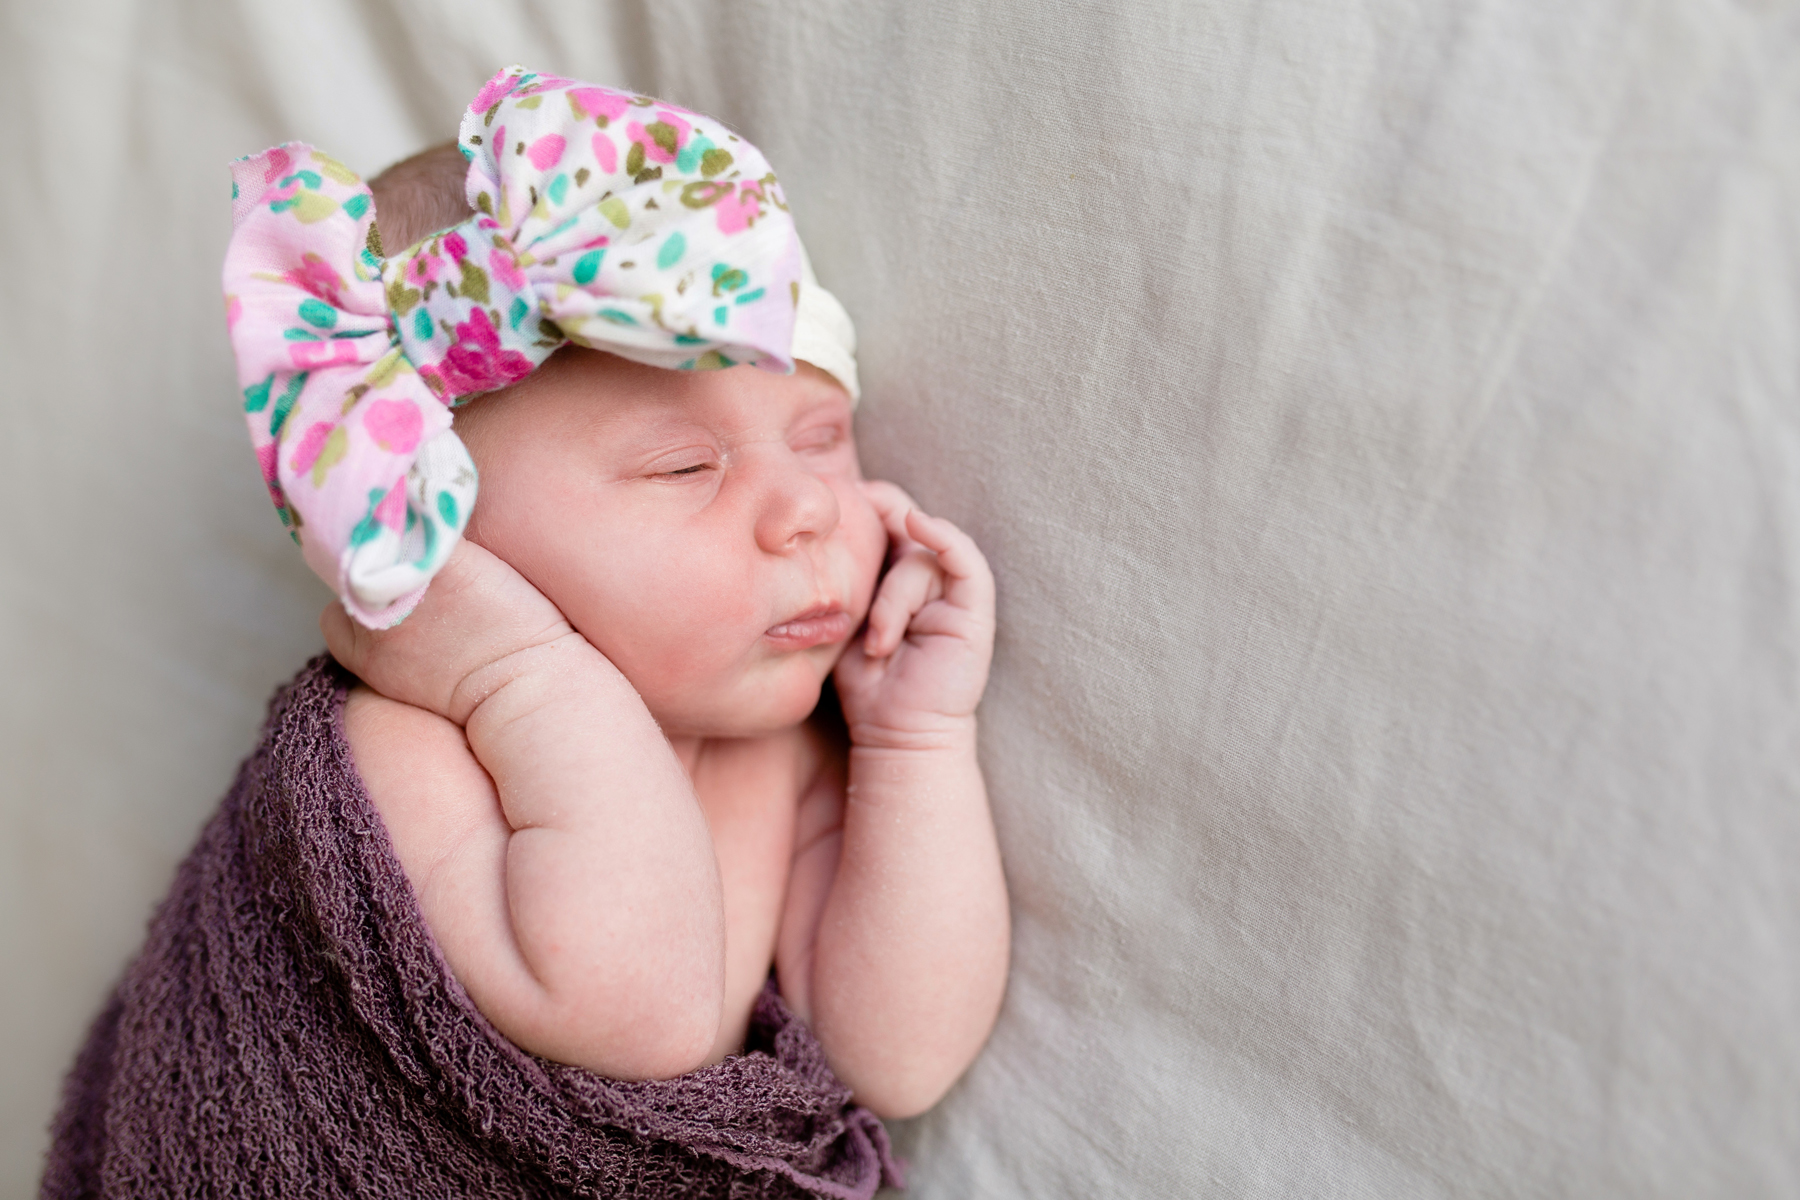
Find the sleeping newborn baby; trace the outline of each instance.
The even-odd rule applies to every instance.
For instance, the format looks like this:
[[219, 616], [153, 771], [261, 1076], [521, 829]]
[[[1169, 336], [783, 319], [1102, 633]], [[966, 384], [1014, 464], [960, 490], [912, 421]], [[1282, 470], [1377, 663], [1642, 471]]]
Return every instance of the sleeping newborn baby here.
[[[387, 632], [370, 632], [335, 605], [322, 622], [332, 654], [368, 685], [351, 693], [344, 723], [359, 768], [449, 964], [482, 1011], [519, 1046], [617, 1078], [670, 1077], [737, 1051], [772, 962], [786, 1002], [813, 1027], [835, 1069], [877, 1113], [906, 1117], [931, 1105], [970, 1061], [993, 1021], [1005, 967], [1005, 900], [973, 735], [992, 637], [992, 582], [977, 547], [948, 521], [925, 516], [895, 486], [861, 479], [845, 386], [810, 363], [785, 376], [747, 366], [680, 372], [567, 345], [520, 382], [467, 402], [454, 419], [482, 480], [467, 535], [411, 617]], [[806, 720], [834, 675], [850, 742]], [[897, 559], [876, 587], [891, 542]]]
[[[490, 81], [465, 115], [459, 146], [424, 153], [365, 186], [327, 157], [293, 144], [240, 164], [228, 299], [252, 429], [272, 496], [309, 560], [341, 595], [321, 621], [332, 656], [355, 680], [313, 667], [322, 717], [293, 735], [304, 702], [279, 697], [264, 742], [214, 826], [232, 817], [245, 845], [301, 876], [271, 931], [318, 909], [325, 951], [295, 950], [301, 999], [334, 1048], [371, 1027], [398, 1043], [353, 1069], [394, 1075], [368, 1094], [470, 1095], [476, 1114], [450, 1121], [502, 1175], [532, 1152], [487, 1138], [512, 1118], [555, 1133], [541, 1176], [582, 1194], [868, 1194], [889, 1164], [875, 1114], [907, 1117], [931, 1106], [972, 1061], [996, 1020], [1008, 955], [1007, 899], [976, 752], [975, 719], [993, 641], [993, 579], [972, 540], [889, 484], [862, 479], [850, 420], [856, 384], [847, 316], [811, 278], [775, 178], [754, 148], [705, 118], [645, 99], [512, 68]], [[133, 1029], [168, 1023], [133, 1016], [133, 997], [170, 986], [140, 977], [204, 921], [169, 914], [242, 885], [248, 911], [266, 903], [254, 862], [188, 888], [211, 827], [71, 1079], [45, 1193], [93, 1194], [117, 1088]], [[421, 1170], [417, 1162], [372, 1175], [335, 1167], [312, 1194], [356, 1194]], [[293, 1031], [219, 1027], [222, 1045], [310, 1037], [279, 1006], [237, 1024], [295, 1023]], [[280, 855], [287, 822], [295, 847], [341, 818], [350, 849]], [[386, 895], [385, 862], [397, 862], [417, 909]], [[481, 1162], [456, 1183], [513, 1195]], [[366, 801], [387, 841], [372, 848], [356, 814]], [[318, 780], [341, 768], [360, 795], [328, 794]], [[322, 768], [282, 765], [299, 740]], [[422, 921], [421, 952], [408, 959], [408, 921]], [[251, 1155], [266, 1165], [296, 1151], [266, 1145]], [[238, 930], [215, 944], [274, 944]]]

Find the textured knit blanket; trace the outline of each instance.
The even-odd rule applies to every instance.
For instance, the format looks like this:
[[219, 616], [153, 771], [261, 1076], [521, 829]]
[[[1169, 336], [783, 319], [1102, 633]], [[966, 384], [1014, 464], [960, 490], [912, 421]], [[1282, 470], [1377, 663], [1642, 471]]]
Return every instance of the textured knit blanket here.
[[340, 720], [349, 678], [328, 658], [318, 659], [275, 697], [261, 738], [153, 920], [147, 942], [95, 1024], [67, 1082], [42, 1190], [43, 1197], [383, 1197], [866, 1197], [899, 1178], [881, 1125], [830, 1071], [815, 1040], [769, 986], [758, 1001], [745, 1054], [673, 1080], [624, 1083], [535, 1057], [512, 1045], [482, 1017], [448, 970], [354, 768]]

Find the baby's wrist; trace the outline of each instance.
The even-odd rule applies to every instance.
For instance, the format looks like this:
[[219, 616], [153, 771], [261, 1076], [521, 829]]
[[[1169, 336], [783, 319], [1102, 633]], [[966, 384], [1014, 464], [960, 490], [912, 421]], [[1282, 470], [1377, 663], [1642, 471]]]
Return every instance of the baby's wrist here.
[[883, 723], [868, 721], [852, 721], [848, 723], [853, 755], [874, 756], [894, 755], [900, 756], [974, 753], [977, 729], [975, 715], [930, 714], [914, 716], [903, 722]]
[[445, 716], [465, 729], [480, 711], [502, 693], [519, 691], [522, 684], [536, 692], [538, 685], [556, 686], [557, 682], [573, 682], [573, 677], [597, 668], [603, 669], [611, 665], [580, 633], [570, 631], [550, 641], [515, 650], [467, 674], [453, 689]]
[[980, 773], [973, 716], [926, 731], [915, 728], [887, 732], [866, 742], [853, 742], [849, 755], [847, 799], [858, 808], [917, 814], [929, 810], [961, 809], [969, 796], [979, 794]]

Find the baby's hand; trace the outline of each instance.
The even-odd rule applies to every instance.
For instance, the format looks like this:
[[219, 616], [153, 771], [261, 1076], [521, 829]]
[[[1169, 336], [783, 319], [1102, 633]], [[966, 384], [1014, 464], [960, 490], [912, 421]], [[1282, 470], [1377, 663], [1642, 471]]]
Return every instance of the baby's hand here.
[[835, 670], [835, 679], [854, 744], [860, 747], [932, 748], [972, 725], [974, 711], [986, 685], [994, 633], [994, 583], [988, 565], [973, 541], [950, 521], [925, 515], [904, 492], [889, 482], [871, 481], [863, 487], [890, 534], [892, 563], [871, 606], [865, 634], [848, 648]]
[[510, 565], [483, 548], [464, 539], [438, 574], [414, 612], [393, 629], [373, 631], [353, 621], [338, 602], [330, 605], [321, 616], [321, 627], [332, 655], [379, 694], [436, 713], [462, 726], [485, 697], [526, 668], [524, 651], [579, 637], [556, 607]]

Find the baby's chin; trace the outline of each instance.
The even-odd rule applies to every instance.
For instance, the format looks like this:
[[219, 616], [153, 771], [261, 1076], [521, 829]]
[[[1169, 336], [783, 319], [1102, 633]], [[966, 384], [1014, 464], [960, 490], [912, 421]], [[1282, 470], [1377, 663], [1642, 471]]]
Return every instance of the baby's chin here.
[[806, 720], [818, 706], [824, 682], [843, 650], [842, 646], [819, 653], [795, 656], [775, 670], [763, 671], [707, 687], [688, 688], [680, 696], [658, 695], [656, 689], [639, 688], [658, 723], [669, 737], [752, 738], [769, 736], [793, 728]]

